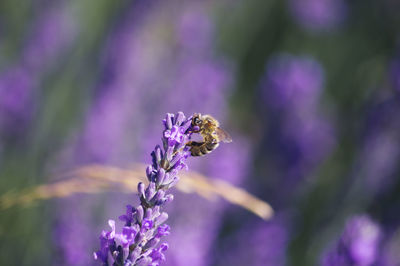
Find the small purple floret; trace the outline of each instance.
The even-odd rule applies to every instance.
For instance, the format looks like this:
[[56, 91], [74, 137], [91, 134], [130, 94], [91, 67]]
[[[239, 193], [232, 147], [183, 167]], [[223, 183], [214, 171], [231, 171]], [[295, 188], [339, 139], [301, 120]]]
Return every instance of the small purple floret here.
[[154, 262], [156, 266], [157, 265], [161, 262], [165, 260], [165, 255], [162, 253], [164, 252], [168, 249], [168, 245], [166, 243], [162, 243], [159, 248], [155, 249], [151, 252], [149, 256], [151, 257], [152, 261], [153, 264]]
[[129, 205], [126, 206], [127, 209], [126, 214], [119, 217], [119, 220], [124, 221], [127, 225], [131, 225], [131, 224], [133, 220], [133, 206]]
[[142, 231], [146, 232], [146, 231], [150, 230], [153, 226], [153, 221], [150, 219], [144, 219], [142, 223]]
[[165, 224], [159, 226], [157, 232], [156, 237], [160, 237], [165, 236], [170, 234], [170, 229], [169, 225]]

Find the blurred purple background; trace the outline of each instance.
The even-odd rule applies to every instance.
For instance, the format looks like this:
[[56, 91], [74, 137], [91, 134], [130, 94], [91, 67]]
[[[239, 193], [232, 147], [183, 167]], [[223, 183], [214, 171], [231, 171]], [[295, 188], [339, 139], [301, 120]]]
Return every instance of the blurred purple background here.
[[[399, 170], [400, 146], [400, 82], [399, 37], [400, 21], [395, 10], [400, 11], [395, 1], [295, 0], [251, 1], [107, 1], [103, 0], [18, 2], [6, 0], [0, 4], [0, 190], [3, 194], [58, 180], [56, 174], [90, 164], [102, 164], [125, 168], [137, 163], [150, 163], [150, 151], [159, 143], [164, 113], [182, 111], [189, 116], [196, 112], [214, 115], [234, 141], [199, 159], [189, 159], [189, 168], [213, 179], [221, 179], [246, 190], [271, 204], [276, 213], [271, 221], [264, 221], [253, 214], [221, 200], [209, 201], [194, 194], [175, 193], [175, 199], [167, 208], [171, 233], [166, 239], [170, 245], [164, 265], [360, 265], [399, 266], [400, 194]], [[0, 265], [96, 265], [92, 254], [98, 247], [98, 234], [106, 227], [108, 218], [115, 219], [124, 212], [126, 204], [138, 204], [136, 195], [114, 192], [97, 194], [81, 194], [59, 199], [51, 199], [26, 208], [18, 206], [0, 211]]]

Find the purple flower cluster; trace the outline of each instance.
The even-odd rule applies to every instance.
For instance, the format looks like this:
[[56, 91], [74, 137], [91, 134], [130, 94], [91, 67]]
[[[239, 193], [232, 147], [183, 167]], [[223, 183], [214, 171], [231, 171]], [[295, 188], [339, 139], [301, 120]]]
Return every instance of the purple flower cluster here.
[[191, 127], [191, 117], [186, 119], [182, 112], [178, 112], [175, 116], [169, 113], [163, 121], [165, 128], [162, 139], [163, 143], [163, 147], [157, 145], [151, 155], [153, 162], [146, 170], [146, 174], [150, 184], [146, 187], [141, 181], [138, 185], [138, 190], [141, 204], [135, 208], [128, 204], [126, 214], [118, 218], [126, 223], [121, 233], [116, 233], [115, 225], [115, 221], [109, 220], [111, 231], [103, 231], [100, 237], [101, 248], [94, 255], [95, 259], [102, 261], [106, 265], [158, 265], [165, 260], [164, 252], [168, 249], [167, 243], [163, 243], [157, 247], [162, 237], [169, 234], [169, 225], [163, 224], [168, 218], [168, 214], [160, 210], [164, 204], [173, 200], [173, 194], [167, 194], [167, 190], [175, 185], [179, 179], [177, 175], [178, 171], [187, 167], [186, 160], [190, 155], [189, 149], [186, 145], [190, 138], [193, 131]]
[[296, 22], [308, 30], [315, 31], [331, 30], [335, 28], [341, 24], [345, 18], [347, 14], [347, 7], [346, 3], [342, 0], [289, 0], [290, 10]]
[[19, 130], [22, 126], [27, 124], [30, 118], [33, 105], [32, 99], [33, 93], [30, 87], [35, 86], [36, 81], [28, 70], [22, 67], [16, 67], [5, 71], [0, 74], [0, 131], [10, 131], [12, 134]]
[[[324, 115], [318, 103], [319, 103], [323, 90], [324, 82], [324, 69], [318, 61], [308, 56], [297, 56], [283, 53], [273, 56], [267, 64], [265, 76], [262, 82], [262, 91], [265, 101], [270, 107], [269, 111], [274, 114], [269, 123], [275, 123], [271, 130], [276, 138], [271, 145], [275, 146], [278, 145], [279, 153], [283, 155], [278, 164], [285, 163], [284, 170], [286, 175], [298, 180], [310, 173], [313, 168], [330, 153], [335, 141], [333, 128], [329, 118]], [[284, 171], [278, 170], [281, 174]]]
[[399, 265], [400, 257], [399, 249], [400, 245], [400, 228], [398, 227], [395, 231], [391, 232], [387, 235], [385, 237], [385, 242], [382, 246], [381, 248], [380, 257], [377, 262], [376, 265], [383, 266], [394, 266]]
[[44, 73], [50, 69], [70, 46], [75, 36], [77, 29], [70, 14], [67, 13], [67, 6], [61, 3], [52, 5], [40, 13], [30, 29], [31, 34], [27, 36], [20, 57], [7, 68], [0, 72], [0, 133], [6, 133], [11, 135], [22, 130], [28, 124], [31, 119], [35, 104], [35, 97], [39, 91], [37, 87], [40, 83]]
[[355, 216], [348, 221], [340, 239], [334, 246], [333, 248], [326, 252], [322, 260], [322, 266], [347, 265], [372, 265], [377, 260], [379, 247], [381, 239], [381, 231], [378, 225], [375, 223], [367, 216], [361, 215], [363, 216]]
[[276, 219], [270, 222], [260, 221], [253, 221], [242, 226], [236, 235], [227, 239], [229, 240], [224, 242], [226, 243], [222, 248], [222, 252], [218, 256], [216, 265], [224, 265], [239, 266], [243, 265], [262, 266], [268, 266], [285, 265], [286, 261], [285, 255], [286, 255], [289, 239], [289, 231], [286, 222], [281, 219]]
[[324, 71], [319, 62], [312, 58], [307, 56], [296, 56], [284, 53], [273, 56], [268, 63], [266, 71], [266, 85], [269, 89], [265, 93], [267, 100], [277, 108], [288, 109], [298, 109], [313, 108], [318, 102], [324, 84]]

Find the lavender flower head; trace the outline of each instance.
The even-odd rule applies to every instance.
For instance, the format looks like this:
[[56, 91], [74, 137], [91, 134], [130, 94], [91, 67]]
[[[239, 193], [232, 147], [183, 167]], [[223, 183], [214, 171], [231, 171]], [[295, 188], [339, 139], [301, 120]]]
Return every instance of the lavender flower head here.
[[27, 69], [20, 67], [15, 67], [3, 72], [0, 77], [0, 131], [12, 131], [13, 133], [27, 123], [31, 117], [31, 112], [28, 111], [33, 108], [32, 91], [28, 90], [34, 82], [33, 78]]
[[340, 239], [333, 249], [328, 251], [323, 258], [322, 265], [326, 266], [341, 265], [356, 265], [363, 266], [372, 265], [377, 259], [379, 246], [381, 238], [381, 232], [379, 227], [367, 216], [355, 216], [348, 221]]
[[222, 249], [222, 255], [219, 254], [216, 265], [223, 265], [240, 266], [244, 265], [259, 266], [267, 266], [286, 265], [286, 260], [285, 256], [287, 252], [289, 240], [289, 229], [285, 221], [281, 220], [275, 220], [267, 223], [264, 221], [245, 224], [241, 228], [236, 234], [229, 237], [224, 241]]
[[317, 61], [310, 57], [304, 56], [296, 56], [288, 54], [278, 54], [270, 60], [267, 66], [265, 79], [262, 86], [266, 88], [266, 100], [278, 108], [284, 108], [290, 106], [297, 109], [302, 109], [306, 106], [315, 106], [322, 91], [324, 79], [324, 73], [322, 67]]
[[343, 22], [346, 17], [347, 13], [347, 6], [343, 0], [289, 0], [290, 10], [296, 22], [308, 30], [315, 31], [320, 31], [329, 30], [333, 29], [337, 27]]
[[386, 236], [385, 242], [382, 246], [380, 257], [377, 264], [375, 265], [384, 266], [394, 266], [399, 265], [398, 263], [400, 260], [400, 255], [399, 251], [400, 243], [400, 230], [398, 227], [394, 232], [390, 232], [388, 236]]
[[116, 233], [115, 225], [115, 221], [109, 219], [109, 225], [112, 231], [103, 231], [100, 237], [100, 250], [93, 254], [96, 259], [102, 261], [104, 265], [158, 265], [165, 260], [164, 252], [169, 248], [166, 242], [158, 245], [162, 237], [169, 234], [170, 227], [163, 223], [168, 219], [168, 214], [160, 209], [164, 204], [173, 200], [173, 194], [167, 194], [167, 190], [175, 185], [179, 179], [177, 175], [178, 171], [187, 167], [186, 160], [190, 155], [189, 147], [186, 145], [190, 139], [193, 131], [198, 129], [192, 128], [190, 116], [187, 120], [182, 112], [179, 112], [175, 115], [169, 113], [163, 121], [165, 128], [162, 139], [163, 147], [157, 145], [151, 154], [153, 162], [146, 170], [146, 174], [150, 184], [146, 187], [141, 181], [138, 185], [138, 190], [141, 204], [135, 208], [128, 204], [126, 214], [119, 217], [120, 220], [126, 222], [121, 233]]

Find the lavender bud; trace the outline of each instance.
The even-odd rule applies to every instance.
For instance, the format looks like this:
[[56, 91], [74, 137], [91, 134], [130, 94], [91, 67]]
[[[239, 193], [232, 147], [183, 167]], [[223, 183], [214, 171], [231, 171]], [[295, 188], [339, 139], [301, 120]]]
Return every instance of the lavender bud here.
[[[162, 138], [162, 141], [164, 150], [165, 152], [168, 148], [168, 140], [166, 138]], [[166, 158], [165, 154], [164, 153], [164, 158]]]
[[151, 208], [147, 208], [149, 209], [146, 209], [146, 212], [144, 216], [145, 219], [149, 219], [150, 220], [152, 216], [153, 210]]
[[167, 129], [171, 129], [173, 124], [172, 123], [172, 119], [173, 115], [169, 113], [168, 113], [165, 120], [166, 122], [166, 127]]
[[153, 172], [153, 168], [150, 164], [146, 169], [146, 176], [147, 176], [149, 181], [151, 182], [152, 180]]
[[136, 261], [137, 259], [140, 255], [142, 251], [142, 248], [138, 246], [137, 246], [132, 252], [130, 257], [131, 261]]
[[138, 206], [140, 207], [137, 207], [136, 212], [136, 219], [138, 223], [141, 223], [143, 219], [144, 213], [143, 207], [142, 206]]
[[148, 201], [150, 199], [155, 195], [156, 191], [155, 183], [151, 181], [149, 185], [145, 191], [145, 197]]
[[145, 185], [141, 182], [139, 182], [138, 185], [138, 190], [139, 196], [144, 196], [145, 192]]
[[185, 117], [183, 113], [184, 112], [178, 112], [175, 118], [175, 124], [176, 126], [180, 126], [185, 119]]
[[162, 212], [155, 220], [155, 226], [157, 227], [163, 223], [168, 219], [168, 214], [166, 212]]
[[143, 232], [140, 232], [136, 235], [135, 240], [135, 244], [136, 242], [139, 246], [141, 243], [144, 238], [144, 234]]
[[183, 132], [183, 133], [187, 131], [191, 125], [191, 119], [187, 120], [189, 121], [184, 122], [184, 123], [181, 127], [181, 128]]
[[150, 239], [144, 247], [144, 249], [147, 249], [155, 247], [160, 241], [160, 238], [156, 237], [152, 237], [154, 238]]
[[164, 200], [164, 203], [168, 203], [172, 201], [173, 201], [174, 197], [173, 194], [169, 194], [165, 196], [163, 200]]
[[168, 146], [166, 154], [166, 157], [168, 161], [171, 161], [174, 153], [174, 147], [172, 146]]
[[165, 174], [165, 170], [161, 168], [158, 172], [156, 181], [156, 185], [159, 186], [161, 184], [162, 184], [163, 181], [166, 173]]
[[175, 177], [176, 176], [172, 173], [174, 172], [169, 172], [171, 173], [167, 173], [164, 178], [162, 185], [167, 185], [173, 181]]
[[123, 261], [126, 261], [129, 255], [129, 247], [125, 248], [124, 247], [122, 251], [123, 257]]
[[147, 241], [152, 238], [154, 234], [154, 229], [152, 228], [148, 228], [150, 229], [143, 229], [144, 237], [145, 240], [143, 245], [145, 245], [146, 241]]
[[[157, 203], [161, 202], [164, 197], [165, 193], [163, 190], [159, 190], [151, 200], [150, 202], [153, 206], [154, 205]], [[158, 203], [157, 205], [159, 205]]]
[[159, 216], [160, 214], [160, 206], [155, 206], [153, 209], [153, 211], [151, 219], [155, 219], [154, 218]]
[[161, 149], [159, 145], [157, 145], [155, 149], [155, 154], [156, 162], [159, 163], [161, 161], [162, 157], [162, 153]]
[[178, 155], [174, 156], [175, 157], [171, 160], [170, 164], [173, 168], [177, 163], [177, 162], [183, 158], [183, 155], [181, 154], [176, 154]]
[[162, 181], [159, 185], [160, 186], [162, 186], [166, 184], [167, 183], [168, 185], [168, 180], [170, 180], [170, 174], [168, 173], [166, 173]]
[[146, 266], [151, 265], [151, 260], [152, 262], [151, 258], [147, 257], [142, 257], [137, 261], [136, 265], [139, 266]]

